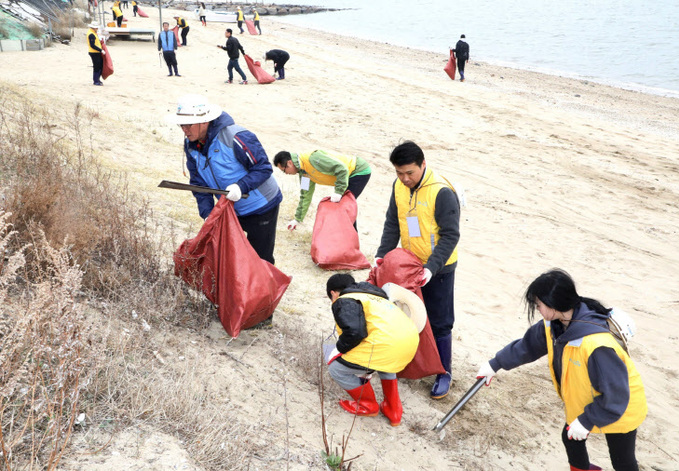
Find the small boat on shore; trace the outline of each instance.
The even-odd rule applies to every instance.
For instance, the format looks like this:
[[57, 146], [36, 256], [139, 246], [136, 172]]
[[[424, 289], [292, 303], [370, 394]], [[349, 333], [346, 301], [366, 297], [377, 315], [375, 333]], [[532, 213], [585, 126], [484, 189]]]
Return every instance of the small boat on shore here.
[[[207, 22], [214, 22], [233, 23], [237, 23], [237, 16], [236, 12], [232, 12], [211, 10], [206, 9], [205, 14]], [[198, 14], [199, 10], [195, 9], [194, 11], [196, 20], [199, 20], [200, 18]]]

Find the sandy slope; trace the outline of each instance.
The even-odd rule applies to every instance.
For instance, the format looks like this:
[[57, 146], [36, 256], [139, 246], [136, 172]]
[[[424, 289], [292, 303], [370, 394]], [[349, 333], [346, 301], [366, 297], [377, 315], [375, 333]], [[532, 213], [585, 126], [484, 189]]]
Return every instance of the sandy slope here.
[[[581, 293], [625, 309], [635, 317], [639, 332], [633, 343], [633, 356], [645, 382], [650, 412], [638, 435], [638, 456], [644, 470], [679, 470], [679, 381], [674, 359], [679, 353], [679, 128], [679, 101], [579, 81], [470, 63], [467, 83], [451, 82], [443, 72], [445, 52], [434, 54], [315, 32], [263, 19], [263, 36], [238, 35], [247, 53], [258, 59], [269, 48], [289, 50], [288, 80], [265, 86], [225, 85], [227, 56], [214, 45], [224, 43], [224, 25], [190, 23], [189, 46], [178, 51], [180, 78], [167, 78], [165, 65], [159, 66], [155, 44], [145, 41], [110, 41], [116, 72], [102, 87], [91, 86], [91, 70], [82, 30], [70, 46], [59, 45], [37, 53], [0, 53], [0, 80], [16, 85], [58, 113], [70, 114], [77, 101], [94, 111], [93, 146], [112, 168], [127, 171], [134, 186], [150, 197], [162, 225], [173, 221], [194, 234], [200, 222], [191, 195], [154, 188], [161, 179], [182, 180], [181, 130], [162, 121], [182, 93], [205, 93], [258, 136], [271, 157], [281, 149], [300, 151], [321, 148], [362, 155], [374, 168], [373, 177], [359, 201], [359, 225], [363, 251], [370, 257], [378, 245], [393, 173], [388, 161], [389, 150], [402, 139], [412, 139], [424, 147], [428, 164], [467, 189], [468, 207], [464, 210], [456, 291], [457, 320], [453, 336], [454, 386], [449, 398], [435, 403], [428, 398], [431, 379], [400, 384], [405, 413], [402, 427], [391, 428], [383, 417], [359, 420], [354, 428], [348, 455], [362, 454], [352, 469], [402, 470], [429, 469], [568, 469], [559, 434], [564, 419], [544, 360], [511, 372], [503, 372], [448, 427], [443, 441], [427, 432], [473, 382], [477, 366], [527, 328], [520, 297], [529, 280], [554, 265], [568, 270], [578, 282]], [[316, 386], [306, 379], [287, 334], [316, 338], [333, 326], [329, 305], [323, 294], [328, 273], [313, 266], [308, 253], [314, 210], [299, 231], [288, 234], [283, 224], [293, 216], [298, 190], [296, 180], [276, 172], [284, 192], [276, 252], [277, 266], [295, 277], [277, 312], [275, 331], [245, 334], [230, 342], [216, 322], [208, 333], [161, 332], [149, 339], [174, 368], [190, 368], [213, 399], [237, 411], [240, 419], [256, 424], [251, 440], [258, 451], [249, 457], [250, 469], [319, 469], [321, 442]], [[66, 469], [175, 469], [199, 469], [176, 439], [139, 426], [119, 435], [96, 456], [79, 442], [65, 461]], [[351, 427], [351, 418], [332, 404], [339, 391], [330, 389], [329, 428], [336, 443]], [[592, 437], [589, 444], [592, 461], [610, 469], [604, 438]], [[147, 8], [150, 19], [130, 18], [131, 26], [157, 27], [157, 11]], [[331, 192], [319, 189], [317, 199]]]

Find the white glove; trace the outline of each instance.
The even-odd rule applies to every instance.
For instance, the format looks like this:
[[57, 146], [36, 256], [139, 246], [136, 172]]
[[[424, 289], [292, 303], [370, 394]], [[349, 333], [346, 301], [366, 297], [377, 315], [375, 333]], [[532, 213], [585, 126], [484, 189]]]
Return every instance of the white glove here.
[[491, 381], [496, 373], [491, 366], [489, 362], [485, 362], [480, 368], [477, 373], [476, 378], [478, 379], [486, 377], [485, 386], [490, 386]]
[[432, 275], [431, 271], [427, 268], [425, 268], [423, 274], [423, 276], [420, 282], [420, 286], [424, 286], [429, 282], [432, 277]]
[[106, 51], [102, 49], [101, 52], [102, 55], [106, 55]]
[[330, 197], [330, 201], [334, 203], [339, 203], [343, 195], [335, 193], [333, 193]]
[[236, 202], [240, 200], [242, 196], [242, 193], [240, 188], [238, 184], [234, 183], [226, 187], [226, 189], [225, 190], [229, 193], [225, 196], [231, 201]]
[[299, 223], [297, 220], [294, 219], [290, 221], [287, 226], [287, 229], [291, 231], [296, 229]]
[[568, 439], [580, 441], [582, 440], [586, 440], [590, 432], [581, 424], [577, 418], [567, 427], [568, 433], [567, 432]]
[[330, 354], [329, 357], [327, 364], [330, 365], [331, 363], [342, 355], [337, 349], [338, 348], [334, 348]]
[[373, 268], [379, 267], [383, 262], [383, 258], [379, 257], [376, 256], [372, 265], [370, 266]]

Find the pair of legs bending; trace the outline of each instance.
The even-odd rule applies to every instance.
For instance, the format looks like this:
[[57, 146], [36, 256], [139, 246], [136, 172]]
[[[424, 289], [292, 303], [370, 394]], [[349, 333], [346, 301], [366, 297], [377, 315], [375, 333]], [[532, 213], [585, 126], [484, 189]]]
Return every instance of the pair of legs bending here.
[[[617, 471], [639, 471], [638, 464], [635, 455], [636, 429], [627, 433], [610, 433], [605, 435], [613, 468]], [[601, 470], [601, 468], [590, 463], [585, 440], [578, 441], [569, 439], [567, 435], [568, 429], [567, 423], [562, 430], [562, 440], [565, 446], [571, 471], [592, 470]]]

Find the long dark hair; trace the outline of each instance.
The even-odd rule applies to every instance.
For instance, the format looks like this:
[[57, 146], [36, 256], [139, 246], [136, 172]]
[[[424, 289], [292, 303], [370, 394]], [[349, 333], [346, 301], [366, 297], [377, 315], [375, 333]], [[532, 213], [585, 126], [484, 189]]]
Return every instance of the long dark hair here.
[[608, 314], [611, 310], [606, 308], [598, 301], [594, 299], [582, 297], [577, 293], [573, 279], [567, 272], [561, 269], [554, 268], [538, 276], [527, 288], [524, 299], [528, 316], [528, 320], [532, 323], [533, 321], [538, 299], [548, 307], [556, 310], [560, 312], [565, 312], [576, 308], [582, 301], [591, 309], [600, 314]]

